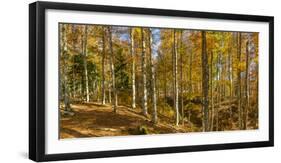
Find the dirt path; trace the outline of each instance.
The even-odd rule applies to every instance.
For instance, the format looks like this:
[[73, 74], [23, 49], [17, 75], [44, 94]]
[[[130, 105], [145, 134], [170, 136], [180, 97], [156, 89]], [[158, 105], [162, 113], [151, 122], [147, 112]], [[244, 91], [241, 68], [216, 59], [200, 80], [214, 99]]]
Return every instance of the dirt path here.
[[94, 103], [89, 103], [87, 104], [78, 104], [72, 105], [74, 116], [66, 116], [62, 115], [60, 118], [60, 138], [68, 138], [89, 137], [112, 136], [130, 135], [151, 134], [158, 134], [184, 132], [188, 132], [191, 130], [186, 126], [188, 125], [175, 127], [171, 125], [173, 120], [164, 116], [159, 115], [159, 124], [155, 125], [147, 118], [141, 115], [141, 109], [131, 110], [129, 107], [119, 106], [117, 113], [114, 113], [109, 105], [101, 105]]

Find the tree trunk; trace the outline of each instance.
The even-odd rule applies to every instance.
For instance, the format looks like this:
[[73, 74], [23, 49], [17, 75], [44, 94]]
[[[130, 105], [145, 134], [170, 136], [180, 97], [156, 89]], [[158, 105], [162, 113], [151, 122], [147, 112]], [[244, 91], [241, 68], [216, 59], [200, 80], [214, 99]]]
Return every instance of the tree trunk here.
[[181, 116], [182, 124], [184, 124], [184, 110], [183, 95], [183, 60], [182, 47], [183, 49], [182, 44], [182, 30], [180, 33], [180, 88], [181, 106], [180, 104], [181, 108]]
[[67, 30], [65, 26], [66, 25], [62, 25], [62, 39], [61, 52], [63, 53], [61, 53], [63, 60], [63, 69], [61, 75], [63, 84], [64, 90], [64, 110], [67, 111], [71, 111], [69, 95], [69, 93], [67, 81], [68, 80], [67, 77], [67, 67], [66, 62], [68, 53], [67, 55], [67, 47], [66, 30]]
[[89, 102], [89, 86], [88, 75], [87, 60], [87, 43], [88, 31], [88, 27], [86, 24], [84, 28], [83, 44], [83, 63], [84, 69], [85, 81], [86, 97], [86, 102]]
[[220, 69], [221, 63], [221, 57], [220, 52], [217, 57], [217, 66], [216, 64], [217, 72], [217, 82], [216, 86], [217, 94], [216, 100], [217, 99], [218, 106], [213, 109], [215, 109], [216, 125], [215, 124], [216, 128], [215, 130], [218, 131], [219, 129], [219, 123], [218, 123], [219, 121], [218, 108], [220, 108], [221, 98], [220, 99], [221, 93], [220, 81], [221, 79], [221, 73]]
[[206, 51], [206, 32], [204, 31], [203, 30], [201, 34], [202, 36], [202, 84], [203, 92], [202, 90], [203, 102], [202, 100], [203, 106], [202, 108], [203, 112], [203, 132], [208, 131], [208, 119], [209, 121], [208, 114], [208, 91], [209, 87], [208, 83], [209, 81], [208, 59]]
[[142, 104], [143, 102], [142, 107], [142, 112], [144, 116], [147, 116], [147, 87], [146, 70], [146, 46], [144, 36], [144, 31], [142, 27], [141, 29], [141, 34], [142, 48], [141, 46], [142, 52], [142, 70], [143, 86], [143, 97]]
[[[232, 71], [233, 73], [232, 62], [233, 62], [232, 59], [232, 51], [233, 39], [231, 42], [232, 44], [229, 44], [228, 47], [228, 80], [230, 81], [229, 88], [229, 96], [232, 101], [233, 99], [233, 87], [232, 89], [233, 85], [233, 81], [232, 77], [233, 79], [232, 74], [233, 76]], [[233, 115], [231, 107], [230, 110], [230, 118], [233, 119]]]
[[237, 87], [238, 91], [237, 92], [238, 108], [238, 119], [239, 129], [243, 129], [242, 126], [242, 116], [241, 99], [241, 68], [240, 64], [241, 60], [241, 34], [239, 31], [237, 39], [237, 60], [238, 64], [237, 69]]
[[136, 107], [136, 92], [135, 77], [135, 58], [134, 43], [134, 39], [133, 30], [134, 29], [130, 28], [130, 33], [131, 45], [130, 43], [132, 62], [132, 108], [135, 109]]
[[232, 89], [233, 85], [233, 76], [232, 71], [233, 73], [232, 62], [233, 62], [232, 59], [232, 44], [227, 48], [229, 48], [228, 55], [228, 76], [229, 74], [228, 78], [230, 82], [229, 89], [229, 95], [232, 100], [233, 94], [233, 87]]
[[259, 113], [258, 109], [259, 103], [259, 92], [258, 94], [259, 90], [259, 79], [258, 81], [259, 77], [259, 67], [257, 63], [257, 67], [256, 70], [257, 68], [256, 73], [256, 100], [255, 104], [256, 102], [255, 111], [255, 117], [256, 121], [255, 126], [256, 128], [260, 127], [258, 125], [259, 120], [258, 122]]
[[150, 57], [151, 71], [152, 93], [152, 100], [153, 106], [152, 104], [153, 110], [152, 108], [153, 112], [153, 116], [152, 120], [155, 125], [157, 122], [157, 104], [156, 87], [156, 81], [155, 72], [155, 68], [153, 60], [152, 48], [153, 42], [152, 37], [152, 33], [150, 29], [149, 32], [149, 43]]
[[114, 94], [113, 105], [112, 103], [113, 107], [113, 110], [116, 114], [117, 110], [118, 103], [117, 99], [118, 101], [117, 97], [117, 93], [115, 81], [115, 77], [114, 62], [113, 46], [112, 43], [112, 34], [111, 27], [108, 27], [109, 38], [110, 54], [110, 64], [111, 74], [112, 82], [111, 80], [113, 93]]
[[177, 44], [176, 31], [174, 28], [173, 33], [173, 38], [174, 42], [173, 40], [174, 45], [173, 56], [173, 76], [174, 80], [173, 84], [174, 100], [174, 107], [176, 114], [176, 118], [175, 116], [176, 122], [177, 127], [179, 123], [179, 116], [178, 99], [178, 91], [179, 93], [178, 85], [178, 81], [177, 76], [178, 72], [177, 67], [178, 66], [177, 63], [178, 62], [177, 59]]
[[[190, 101], [191, 101], [190, 98], [191, 99], [193, 91], [192, 80], [192, 64], [193, 60], [192, 49], [190, 46], [189, 63], [189, 86], [188, 84], [189, 89], [189, 101]], [[191, 122], [191, 107], [192, 103], [190, 102], [189, 103], [188, 114], [188, 121]]]
[[[72, 65], [72, 80], [73, 78], [72, 83], [73, 87], [72, 88], [72, 97], [75, 101], [76, 97], [76, 83], [77, 85], [76, 80], [76, 72], [74, 67], [76, 66]], [[75, 39], [76, 38], [72, 37], [72, 46], [73, 50], [75, 50], [75, 46], [76, 44]], [[71, 26], [71, 32], [74, 33], [75, 33], [75, 26], [73, 23]], [[75, 63], [75, 57], [72, 57], [72, 62]]]
[[[163, 78], [164, 82], [164, 97], [165, 107], [167, 103], [167, 74], [166, 67], [164, 64], [164, 80]], [[163, 55], [163, 61], [165, 64], [165, 59]]]
[[[110, 103], [112, 103], [112, 99], [111, 95], [112, 91], [111, 88], [112, 86], [110, 80], [108, 83], [108, 103], [112, 104]], [[111, 74], [110, 74], [111, 76], [113, 75]]]
[[106, 51], [105, 47], [106, 49], [105, 40], [106, 35], [105, 37], [105, 35], [106, 31], [105, 33], [105, 29], [103, 26], [103, 31], [102, 42], [103, 46], [102, 61], [102, 86], [101, 84], [102, 88], [102, 103], [104, 106], [105, 102], [105, 95], [106, 97], [105, 92], [105, 55]]
[[98, 95], [97, 94], [96, 82], [95, 78], [93, 82], [92, 80], [92, 86], [93, 90], [92, 88], [93, 95], [92, 99], [93, 98], [95, 101], [96, 99], [94, 95]]
[[211, 90], [210, 94], [211, 98], [210, 96], [211, 102], [211, 113], [210, 111], [211, 116], [210, 114], [211, 120], [210, 127], [210, 131], [213, 131], [214, 117], [214, 106], [213, 91], [213, 52], [211, 51], [210, 71], [210, 86]]
[[244, 116], [243, 120], [244, 124], [243, 125], [243, 129], [246, 130], [247, 128], [248, 111], [249, 105], [249, 88], [248, 83], [249, 69], [248, 71], [249, 67], [249, 43], [247, 40], [246, 45], [246, 70], [245, 85], [244, 83], [245, 87], [245, 101]]

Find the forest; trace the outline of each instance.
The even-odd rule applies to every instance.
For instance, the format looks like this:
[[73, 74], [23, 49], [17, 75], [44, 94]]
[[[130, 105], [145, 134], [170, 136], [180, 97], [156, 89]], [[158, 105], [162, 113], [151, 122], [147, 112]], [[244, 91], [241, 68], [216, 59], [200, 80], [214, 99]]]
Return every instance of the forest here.
[[137, 27], [85, 24], [59, 23], [59, 134], [59, 139], [71, 138], [157, 134], [228, 131], [233, 130], [249, 130], [258, 129], [258, 91], [259, 87], [258, 72], [258, 40], [259, 32], [244, 32], [188, 29], [147, 27]]

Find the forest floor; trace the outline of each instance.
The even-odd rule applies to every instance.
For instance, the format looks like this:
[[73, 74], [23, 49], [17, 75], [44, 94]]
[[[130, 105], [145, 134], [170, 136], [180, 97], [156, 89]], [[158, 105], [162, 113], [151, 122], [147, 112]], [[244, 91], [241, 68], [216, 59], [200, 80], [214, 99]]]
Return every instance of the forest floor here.
[[141, 109], [139, 108], [134, 109], [134, 110], [129, 107], [123, 106], [119, 106], [117, 109], [117, 113], [114, 113], [111, 105], [101, 105], [97, 103], [88, 103], [84, 104], [75, 104], [71, 105], [74, 115], [67, 115], [61, 114], [60, 119], [60, 139], [69, 138], [95, 137], [108, 136], [118, 136], [133, 135], [154, 134], [177, 133], [183, 133], [192, 131], [192, 126], [187, 124], [176, 126], [174, 124], [174, 120], [163, 115], [158, 115], [158, 123], [154, 125], [151, 121], [149, 117], [146, 117], [141, 114]]

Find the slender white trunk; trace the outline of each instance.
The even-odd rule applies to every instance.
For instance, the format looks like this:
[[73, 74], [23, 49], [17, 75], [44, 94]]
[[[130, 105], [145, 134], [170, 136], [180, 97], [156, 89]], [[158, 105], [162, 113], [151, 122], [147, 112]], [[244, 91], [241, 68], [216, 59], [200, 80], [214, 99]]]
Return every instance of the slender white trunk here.
[[102, 62], [102, 86], [101, 84], [102, 88], [102, 103], [104, 106], [105, 102], [105, 52], [106, 54], [105, 50], [106, 51], [105, 47], [106, 49], [105, 42], [105, 30], [103, 26], [103, 32], [102, 41], [103, 47]]
[[[241, 93], [241, 69], [240, 64], [237, 69], [237, 85], [238, 93], [237, 91], [238, 95], [237, 97], [238, 103], [238, 119], [239, 129], [243, 129], [242, 122], [243, 118], [242, 120], [242, 106], [241, 108], [242, 103], [241, 98], [242, 98]], [[239, 31], [237, 34], [237, 58], [238, 62], [241, 62], [241, 34]]]
[[87, 35], [88, 35], [87, 33], [88, 29], [87, 25], [85, 25], [84, 30], [83, 46], [83, 61], [85, 80], [86, 97], [86, 102], [89, 102], [89, 89], [88, 76], [87, 61]]
[[246, 131], [247, 127], [248, 116], [249, 102], [249, 82], [248, 84], [249, 79], [248, 81], [249, 75], [249, 43], [247, 40], [246, 45], [246, 70], [245, 85], [244, 83], [245, 87], [245, 103], [244, 114], [244, 118], [243, 122], [244, 120], [243, 129], [245, 129]]
[[[192, 47], [190, 47], [189, 50], [189, 85], [188, 83], [189, 90], [188, 88], [189, 92], [188, 91], [189, 95], [189, 99], [191, 99], [192, 94], [193, 90], [192, 81], [192, 66], [193, 60], [192, 51]], [[190, 106], [188, 109], [188, 120], [190, 124], [191, 121], [191, 108]], [[189, 102], [189, 104], [191, 107], [191, 102]]]
[[141, 33], [142, 43], [142, 69], [143, 85], [143, 102], [142, 100], [143, 104], [142, 109], [143, 115], [147, 116], [147, 94], [146, 81], [147, 83], [146, 78], [146, 49], [145, 51], [146, 47], [144, 36], [144, 32], [142, 27], [141, 29]]
[[210, 122], [211, 120], [210, 124], [210, 128], [209, 131], [213, 131], [214, 115], [214, 104], [213, 91], [214, 93], [213, 88], [213, 51], [211, 51], [210, 71], [210, 85], [211, 91], [210, 89], [211, 93], [210, 94], [211, 98], [210, 96], [211, 102], [211, 109], [210, 114], [211, 112], [210, 117], [211, 117]]
[[174, 76], [173, 74], [174, 82], [174, 106], [176, 114], [176, 123], [177, 127], [179, 123], [179, 116], [178, 99], [178, 94], [179, 92], [178, 87], [178, 83], [177, 74], [178, 76], [177, 64], [178, 60], [177, 62], [177, 44], [176, 31], [174, 28], [173, 35], [174, 44], [173, 57], [173, 68], [174, 74], [173, 72]]
[[206, 32], [204, 31], [203, 30], [201, 34], [202, 40], [202, 76], [202, 91], [203, 103], [202, 107], [203, 119], [202, 127], [203, 131], [204, 132], [208, 131], [209, 127], [208, 128], [209, 120], [209, 108], [208, 110], [209, 105], [208, 100], [209, 78], [208, 62], [208, 58], [206, 50], [207, 50], [206, 41]]
[[132, 108], [135, 109], [136, 107], [136, 93], [135, 78], [135, 56], [134, 45], [133, 30], [134, 29], [130, 28], [130, 32], [131, 44], [131, 49], [132, 65]]
[[115, 113], [117, 110], [118, 103], [116, 86], [115, 81], [115, 77], [114, 62], [113, 46], [112, 43], [112, 34], [111, 27], [108, 27], [109, 36], [110, 52], [110, 65], [111, 73], [112, 83], [111, 81], [112, 85], [112, 88], [114, 96], [113, 103], [113, 109]]
[[152, 98], [153, 106], [152, 104], [153, 110], [153, 120], [152, 118], [153, 123], [157, 123], [157, 103], [156, 90], [156, 86], [155, 69], [153, 59], [152, 49], [152, 45], [153, 43], [151, 29], [149, 32], [149, 41], [150, 57], [151, 71], [152, 87]]
[[181, 105], [180, 103], [181, 111], [181, 116], [182, 124], [184, 124], [184, 109], [183, 94], [183, 60], [182, 47], [183, 49], [182, 44], [182, 30], [180, 33], [180, 47], [179, 45], [180, 49], [180, 95], [181, 101], [180, 99]]
[[67, 67], [66, 63], [67, 57], [67, 47], [66, 30], [67, 30], [65, 26], [63, 24], [62, 26], [62, 45], [61, 52], [63, 53], [61, 53], [63, 60], [63, 68], [61, 76], [63, 76], [63, 77], [62, 81], [63, 79], [64, 95], [64, 106], [65, 104], [64, 110], [69, 111], [71, 110], [69, 96], [69, 92], [67, 82], [68, 78], [67, 80]]
[[111, 82], [109, 82], [108, 87], [108, 102], [111, 103], [112, 102], [111, 97], [111, 92], [113, 91], [111, 89], [112, 85], [111, 87]]
[[[96, 81], [95, 79], [92, 83], [92, 90], [93, 94], [92, 95], [94, 99], [95, 95], [97, 95], [96, 91], [97, 93], [96, 85]], [[94, 100], [96, 100], [95, 98]]]

